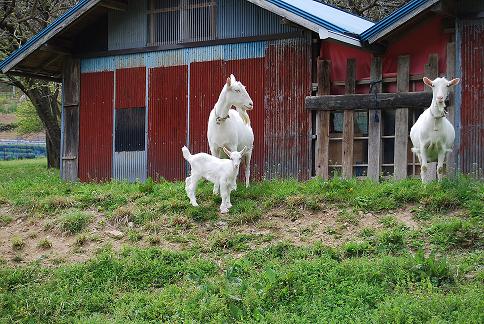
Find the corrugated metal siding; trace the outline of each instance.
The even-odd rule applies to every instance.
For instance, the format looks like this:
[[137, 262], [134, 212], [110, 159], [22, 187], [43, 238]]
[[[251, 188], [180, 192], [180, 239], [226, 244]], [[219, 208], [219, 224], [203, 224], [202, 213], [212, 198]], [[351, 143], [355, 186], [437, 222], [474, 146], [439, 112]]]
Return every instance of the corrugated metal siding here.
[[80, 109], [80, 128], [79, 151], [79, 179], [82, 181], [105, 181], [111, 179], [112, 161], [112, 140], [113, 118], [113, 106], [114, 72], [99, 72], [97, 73], [81, 73]]
[[142, 0], [138, 1], [132, 0], [128, 0], [128, 9], [125, 11], [110, 10], [108, 14], [108, 49], [113, 50], [144, 47], [147, 43], [147, 0]]
[[257, 36], [260, 35], [267, 35], [285, 33], [293, 32], [295, 29], [281, 23], [281, 17], [269, 11], [263, 9], [247, 1], [233, 0], [219, 0], [217, 4], [217, 35], [219, 39]]
[[128, 182], [142, 181], [146, 181], [146, 172], [147, 168], [146, 151], [123, 151], [121, 152], [113, 152], [113, 178], [117, 180], [130, 181]]
[[116, 70], [116, 108], [128, 108], [143, 107], [145, 106], [146, 90], [146, 67], [141, 67], [139, 68], [128, 68]]
[[223, 61], [197, 62], [190, 64], [190, 148], [191, 153], [206, 152], [210, 152], [208, 144], [207, 135], [208, 118], [211, 111], [217, 101], [224, 84], [226, 77], [224, 79], [222, 67]]
[[482, 177], [482, 171], [484, 167], [484, 113], [483, 109], [484, 89], [484, 19], [478, 20], [465, 20], [461, 22], [460, 34], [461, 44], [461, 70], [462, 74], [461, 93], [461, 104], [460, 157], [461, 165], [463, 173], [471, 173], [480, 172]]
[[311, 84], [311, 48], [309, 39], [296, 39], [294, 40], [274, 41], [269, 43], [265, 61], [265, 140], [265, 177], [270, 179], [281, 177], [296, 177], [300, 179], [307, 179], [310, 175], [310, 113], [304, 109], [304, 98], [310, 94]]
[[[254, 135], [254, 148], [251, 159], [251, 178], [261, 180], [264, 175], [264, 136], [265, 132], [264, 127], [265, 112], [264, 107], [264, 88], [265, 90], [264, 73], [265, 63], [263, 58], [256, 58], [252, 59], [227, 61], [225, 65], [225, 75], [235, 74], [237, 80], [241, 81], [245, 86], [254, 104], [254, 109], [248, 112], [251, 121], [251, 125]], [[244, 171], [240, 172], [240, 176], [244, 176]], [[241, 167], [241, 170], [246, 169]]]
[[171, 67], [163, 67], [150, 69], [149, 74], [149, 100], [148, 129], [148, 175], [157, 181], [161, 176], [168, 180], [182, 180], [185, 176], [185, 163], [181, 152], [181, 148], [186, 142], [187, 116], [187, 95], [188, 71], [187, 66], [175, 66]]

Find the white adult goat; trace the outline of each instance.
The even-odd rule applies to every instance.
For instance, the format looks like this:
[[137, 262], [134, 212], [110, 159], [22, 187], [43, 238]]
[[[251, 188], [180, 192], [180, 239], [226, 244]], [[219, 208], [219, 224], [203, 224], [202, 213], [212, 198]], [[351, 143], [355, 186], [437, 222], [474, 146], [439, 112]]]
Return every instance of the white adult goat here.
[[230, 194], [236, 181], [238, 175], [241, 159], [246, 150], [246, 147], [240, 151], [230, 151], [223, 146], [223, 150], [230, 159], [221, 159], [205, 153], [191, 154], [185, 145], [182, 149], [184, 158], [190, 163], [191, 169], [191, 175], [185, 179], [185, 189], [190, 201], [193, 206], [198, 206], [195, 195], [196, 188], [199, 180], [203, 178], [211, 182], [220, 189], [222, 201], [220, 208], [221, 213], [227, 213], [228, 209], [232, 207], [230, 199]]
[[[246, 187], [249, 187], [250, 169], [250, 164], [254, 139], [253, 131], [250, 124], [250, 120], [246, 111], [253, 109], [253, 102], [242, 83], [236, 80], [232, 73], [227, 79], [216, 103], [209, 116], [208, 125], [207, 136], [210, 149], [212, 155], [219, 158], [222, 156], [222, 150], [224, 147], [231, 151], [240, 151], [245, 147], [247, 148], [243, 155], [242, 159], [245, 165], [245, 179]], [[214, 195], [219, 192], [216, 184], [214, 187]], [[232, 106], [236, 107], [237, 111], [231, 109]], [[235, 182], [233, 189], [237, 188]]]
[[421, 178], [424, 183], [428, 162], [438, 162], [437, 167], [438, 180], [441, 181], [443, 173], [443, 164], [447, 153], [451, 152], [454, 144], [455, 134], [454, 128], [446, 117], [445, 102], [450, 87], [459, 83], [460, 79], [456, 78], [449, 81], [445, 78], [437, 78], [433, 81], [424, 76], [423, 82], [432, 88], [433, 94], [432, 104], [421, 114], [416, 122], [411, 129], [410, 136], [413, 146], [412, 150], [417, 156], [421, 164]]

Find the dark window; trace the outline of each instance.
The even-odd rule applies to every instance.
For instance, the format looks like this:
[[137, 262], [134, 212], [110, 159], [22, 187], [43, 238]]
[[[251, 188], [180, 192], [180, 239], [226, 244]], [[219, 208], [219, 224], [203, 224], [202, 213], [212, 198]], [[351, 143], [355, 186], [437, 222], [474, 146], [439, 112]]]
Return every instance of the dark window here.
[[216, 29], [215, 22], [216, 10], [215, 12], [216, 0], [148, 0], [148, 45], [162, 45], [201, 41], [215, 39]]
[[140, 108], [128, 108], [116, 109], [115, 126], [115, 152], [130, 151], [145, 151], [145, 107]]

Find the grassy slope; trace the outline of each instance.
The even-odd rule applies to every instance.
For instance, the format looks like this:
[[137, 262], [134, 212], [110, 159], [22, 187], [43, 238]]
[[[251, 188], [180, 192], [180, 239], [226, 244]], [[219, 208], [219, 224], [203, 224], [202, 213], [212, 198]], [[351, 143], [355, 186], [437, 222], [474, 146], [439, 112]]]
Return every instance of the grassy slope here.
[[[0, 320], [87, 322], [161, 320], [175, 322], [197, 321], [326, 322], [422, 322], [426, 321], [474, 323], [483, 322], [483, 257], [482, 249], [484, 184], [462, 177], [455, 180], [423, 186], [416, 180], [375, 184], [369, 181], [343, 180], [321, 181], [317, 179], [302, 183], [291, 181], [271, 181], [253, 185], [248, 190], [240, 186], [233, 196], [234, 206], [231, 212], [229, 230], [236, 232], [237, 224], [257, 221], [262, 214], [276, 208], [283, 208], [290, 217], [296, 217], [299, 209], [319, 210], [325, 205], [335, 205], [350, 212], [349, 219], [359, 212], [383, 212], [411, 204], [415, 206], [413, 217], [423, 225], [419, 230], [409, 229], [390, 217], [382, 218], [385, 227], [379, 231], [365, 230], [356, 242], [350, 242], [337, 248], [329, 248], [320, 244], [298, 247], [283, 243], [274, 243], [265, 248], [252, 249], [240, 257], [230, 256], [231, 250], [238, 250], [246, 238], [233, 233], [224, 240], [224, 249], [194, 245], [183, 251], [172, 252], [158, 248], [125, 247], [120, 254], [104, 247], [93, 260], [79, 264], [64, 264], [54, 268], [44, 268], [35, 264], [13, 268], [6, 264], [0, 266]], [[132, 221], [142, 233], [156, 221], [173, 221], [183, 217], [200, 224], [216, 223], [220, 217], [215, 211], [220, 201], [211, 195], [211, 185], [201, 186], [198, 196], [203, 207], [196, 209], [189, 205], [181, 183], [139, 184], [116, 183], [100, 184], [61, 183], [56, 171], [45, 170], [41, 160], [19, 162], [0, 162], [0, 205], [14, 206], [17, 210], [34, 211], [32, 217], [49, 217], [63, 223], [67, 231], [79, 232], [87, 221], [83, 210], [95, 209], [105, 214], [110, 221]], [[453, 216], [445, 215], [457, 209], [463, 212]], [[227, 254], [220, 263], [219, 256]], [[427, 253], [419, 252], [423, 246]]]

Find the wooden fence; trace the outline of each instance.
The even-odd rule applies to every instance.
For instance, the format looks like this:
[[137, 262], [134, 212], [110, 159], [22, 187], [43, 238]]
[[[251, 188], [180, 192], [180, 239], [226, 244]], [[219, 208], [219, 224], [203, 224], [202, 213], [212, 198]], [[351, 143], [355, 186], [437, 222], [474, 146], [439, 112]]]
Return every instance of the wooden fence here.
[[[315, 175], [328, 179], [335, 171], [346, 178], [357, 176], [366, 176], [376, 181], [382, 176], [392, 176], [396, 179], [402, 179], [408, 176], [418, 176], [420, 171], [418, 160], [410, 149], [409, 130], [423, 110], [429, 107], [432, 99], [432, 93], [430, 87], [420, 92], [409, 92], [411, 82], [421, 82], [424, 75], [432, 79], [438, 76], [438, 54], [431, 54], [424, 68], [424, 74], [409, 75], [410, 56], [399, 56], [398, 61], [397, 78], [382, 78], [382, 63], [380, 57], [374, 57], [371, 64], [370, 80], [355, 80], [357, 60], [348, 58], [345, 86], [345, 95], [331, 95], [331, 62], [326, 60], [318, 60], [318, 87], [317, 96], [306, 97], [306, 109], [316, 111]], [[447, 76], [454, 76], [454, 43], [449, 43], [447, 51]], [[455, 150], [447, 159], [447, 173], [453, 173], [455, 169]], [[370, 84], [371, 94], [355, 94], [356, 85]], [[382, 93], [382, 85], [396, 82], [397, 93]], [[452, 101], [452, 93], [447, 103], [448, 119], [454, 123], [454, 111]], [[430, 163], [426, 177], [434, 180], [436, 173], [436, 163]], [[335, 130], [337, 123], [342, 130]]]

